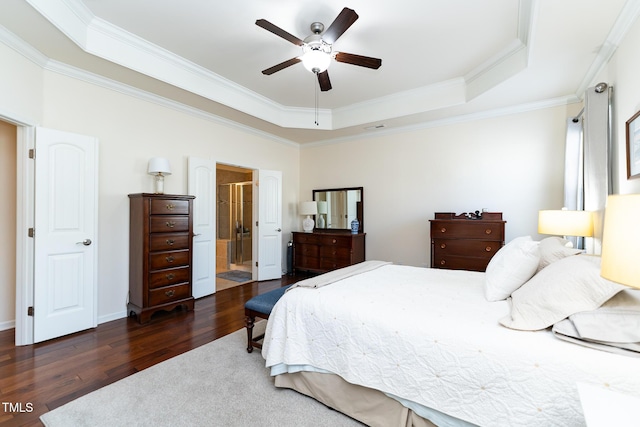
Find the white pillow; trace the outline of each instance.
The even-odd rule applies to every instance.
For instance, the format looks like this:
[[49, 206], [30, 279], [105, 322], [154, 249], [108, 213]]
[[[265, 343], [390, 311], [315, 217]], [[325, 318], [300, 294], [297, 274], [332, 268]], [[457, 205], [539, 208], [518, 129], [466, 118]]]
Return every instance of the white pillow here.
[[511, 314], [500, 320], [501, 324], [512, 329], [527, 330], [537, 330], [544, 329], [578, 312], [596, 309], [626, 287], [600, 277], [600, 257], [585, 255], [578, 255], [564, 258], [551, 264], [538, 273], [530, 280], [513, 293], [509, 300], [511, 304]]
[[485, 275], [485, 296], [488, 301], [496, 301], [503, 300], [510, 296], [512, 292], [519, 288], [535, 274], [539, 264], [539, 259], [538, 242], [532, 241], [531, 236], [525, 236], [514, 239], [499, 250], [490, 261], [487, 267]]
[[568, 256], [576, 255], [582, 253], [582, 250], [573, 248], [574, 247], [566, 245], [571, 243], [563, 238], [554, 236], [543, 239], [539, 242], [540, 262], [537, 270], [538, 272], [550, 264]]

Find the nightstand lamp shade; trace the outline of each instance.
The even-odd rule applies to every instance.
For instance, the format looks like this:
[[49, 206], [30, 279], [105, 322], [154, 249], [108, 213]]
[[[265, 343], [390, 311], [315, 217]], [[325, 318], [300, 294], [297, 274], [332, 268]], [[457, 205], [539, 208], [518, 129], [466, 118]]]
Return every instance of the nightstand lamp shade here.
[[539, 211], [538, 226], [538, 233], [543, 234], [562, 236], [570, 236], [591, 237], [593, 234], [593, 216], [591, 212], [587, 211], [573, 211], [564, 209], [562, 210], [543, 210]]
[[171, 175], [171, 170], [170, 165], [168, 159], [159, 157], [154, 157], [149, 160], [148, 167], [148, 174], [155, 176], [155, 194], [164, 194], [164, 176]]
[[316, 202], [312, 201], [306, 201], [301, 203], [299, 209], [301, 215], [306, 215], [306, 217], [303, 221], [303, 230], [306, 232], [312, 232], [315, 224], [313, 219], [309, 215], [317, 215], [317, 206]]
[[609, 195], [607, 202], [603, 234], [601, 266], [601, 276], [612, 281], [635, 288], [640, 288], [640, 194], [631, 194], [627, 195]]

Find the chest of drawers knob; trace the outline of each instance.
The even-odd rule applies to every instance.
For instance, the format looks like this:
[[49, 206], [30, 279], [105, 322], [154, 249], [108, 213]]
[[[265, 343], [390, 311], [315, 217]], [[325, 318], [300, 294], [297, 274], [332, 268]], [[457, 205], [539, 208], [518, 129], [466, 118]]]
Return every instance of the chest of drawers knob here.
[[172, 211], [175, 207], [175, 205], [171, 204], [167, 204], [166, 206], [167, 210]]
[[486, 229], [485, 232], [486, 235], [488, 235], [492, 234], [492, 230], [490, 229]]
[[168, 263], [172, 263], [174, 261], [174, 257], [172, 256], [168, 256], [165, 258]]
[[440, 246], [441, 249], [445, 249], [447, 245], [445, 243], [441, 243]]
[[442, 227], [440, 230], [441, 233], [444, 233], [448, 230], [444, 227]]
[[173, 290], [166, 291], [165, 294], [168, 297], [173, 297], [175, 294], [175, 290], [171, 289]]
[[167, 239], [166, 242], [169, 246], [171, 246], [175, 243], [174, 240], [170, 239]]
[[485, 249], [486, 252], [491, 252], [492, 250], [493, 249], [489, 246], [486, 246]]
[[166, 225], [168, 228], [172, 228], [175, 227], [175, 222], [171, 221], [167, 221], [166, 224]]

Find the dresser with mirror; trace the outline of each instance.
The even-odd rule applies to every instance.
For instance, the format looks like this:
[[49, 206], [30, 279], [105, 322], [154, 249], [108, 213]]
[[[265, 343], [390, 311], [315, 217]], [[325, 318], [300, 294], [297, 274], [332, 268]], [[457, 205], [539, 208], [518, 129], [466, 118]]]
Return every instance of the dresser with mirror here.
[[[313, 190], [313, 199], [316, 203], [318, 212], [314, 217], [315, 225], [313, 232], [293, 232], [293, 256], [294, 268], [296, 272], [303, 272], [322, 273], [365, 261], [365, 244], [363, 196], [363, 187], [342, 188]], [[357, 219], [357, 232], [352, 232], [352, 222]]]

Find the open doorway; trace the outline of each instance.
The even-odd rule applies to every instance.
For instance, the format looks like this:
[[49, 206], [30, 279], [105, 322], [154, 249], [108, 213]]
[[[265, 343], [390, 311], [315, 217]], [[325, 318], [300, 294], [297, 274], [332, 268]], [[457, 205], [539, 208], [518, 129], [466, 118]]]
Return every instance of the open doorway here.
[[216, 216], [217, 220], [216, 261], [216, 291], [218, 291], [252, 281], [253, 225], [254, 221], [253, 190], [253, 170], [240, 167], [221, 164], [216, 164]]
[[7, 202], [0, 205], [0, 216], [10, 232], [5, 234], [3, 244], [0, 250], [0, 290], [5, 297], [0, 301], [0, 330], [15, 328], [16, 284], [16, 235], [17, 223], [15, 202], [17, 195], [17, 170], [16, 166], [17, 150], [17, 126], [8, 122], [0, 120], [0, 179], [3, 184], [0, 188], [0, 197]]

